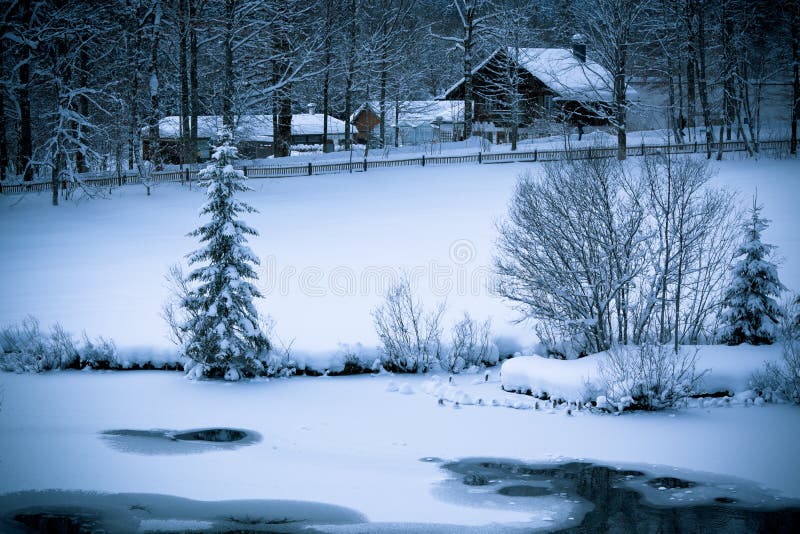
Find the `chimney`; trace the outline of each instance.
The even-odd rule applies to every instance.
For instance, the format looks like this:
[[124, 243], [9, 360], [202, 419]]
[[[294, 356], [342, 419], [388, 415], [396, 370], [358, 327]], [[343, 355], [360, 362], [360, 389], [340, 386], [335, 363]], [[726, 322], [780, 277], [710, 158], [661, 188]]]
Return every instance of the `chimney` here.
[[579, 34], [575, 34], [572, 38], [572, 52], [575, 57], [583, 64], [586, 60], [586, 46], [585, 41], [583, 35]]
[[315, 115], [316, 108], [316, 104], [314, 103], [308, 103], [307, 105], [308, 113], [313, 115], [314, 113]]

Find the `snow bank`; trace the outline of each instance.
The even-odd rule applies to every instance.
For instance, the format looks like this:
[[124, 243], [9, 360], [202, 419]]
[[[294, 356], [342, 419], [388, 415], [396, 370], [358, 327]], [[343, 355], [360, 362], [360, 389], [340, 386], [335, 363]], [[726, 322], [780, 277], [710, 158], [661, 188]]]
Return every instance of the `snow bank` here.
[[146, 368], [151, 367], [157, 369], [172, 369], [181, 368], [183, 363], [176, 350], [143, 346], [128, 346], [118, 348], [115, 356], [116, 362], [121, 369], [125, 369]]
[[[599, 365], [608, 355], [603, 352], [575, 360], [563, 360], [549, 359], [536, 355], [517, 357], [504, 361], [501, 370], [501, 383], [504, 390], [532, 394], [539, 397], [559, 398], [568, 401], [579, 400], [583, 402], [595, 400], [593, 393], [599, 377]], [[706, 371], [701, 384], [702, 393], [730, 392], [735, 394], [747, 391], [751, 375], [756, 371], [762, 369], [766, 362], [777, 362], [782, 356], [782, 343], [769, 346], [757, 346], [745, 345], [735, 346], [715, 345], [692, 347], [681, 347], [683, 351], [698, 350], [696, 369], [698, 373]]]
[[501, 369], [501, 383], [504, 390], [525, 393], [529, 392], [534, 395], [540, 397], [560, 398], [568, 401], [579, 400], [591, 400], [585, 384], [589, 382], [593, 383], [597, 381], [599, 363], [605, 356], [604, 352], [575, 360], [560, 360], [550, 359], [537, 355], [515, 357], [505, 361]]

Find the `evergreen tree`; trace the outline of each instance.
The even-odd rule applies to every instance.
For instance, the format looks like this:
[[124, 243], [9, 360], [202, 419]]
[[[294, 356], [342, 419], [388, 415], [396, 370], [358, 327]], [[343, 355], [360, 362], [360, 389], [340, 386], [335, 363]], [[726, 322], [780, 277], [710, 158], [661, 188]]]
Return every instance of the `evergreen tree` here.
[[735, 255], [744, 257], [733, 266], [733, 280], [723, 299], [724, 310], [721, 317], [723, 325], [722, 339], [730, 345], [745, 343], [756, 345], [773, 343], [778, 333], [778, 323], [784, 313], [775, 299], [785, 288], [779, 280], [776, 265], [767, 259], [775, 246], [761, 242], [761, 233], [767, 228], [770, 221], [761, 216], [762, 207], [758, 206], [755, 197], [749, 219], [744, 225], [745, 239]]
[[199, 174], [207, 191], [207, 201], [201, 210], [201, 215], [211, 215], [211, 220], [189, 234], [200, 239], [204, 246], [188, 256], [190, 265], [200, 265], [187, 276], [191, 287], [183, 303], [188, 318], [183, 327], [185, 333], [183, 346], [184, 354], [193, 361], [186, 369], [191, 377], [210, 376], [233, 380], [263, 374], [270, 343], [259, 325], [258, 315], [252, 300], [262, 296], [250, 281], [258, 278], [253, 266], [261, 262], [247, 245], [247, 235], [257, 235], [257, 231], [238, 218], [239, 214], [256, 212], [253, 207], [235, 198], [236, 193], [248, 190], [243, 172], [234, 169], [231, 163], [238, 156], [229, 133], [222, 133], [219, 146], [213, 151], [213, 161]]

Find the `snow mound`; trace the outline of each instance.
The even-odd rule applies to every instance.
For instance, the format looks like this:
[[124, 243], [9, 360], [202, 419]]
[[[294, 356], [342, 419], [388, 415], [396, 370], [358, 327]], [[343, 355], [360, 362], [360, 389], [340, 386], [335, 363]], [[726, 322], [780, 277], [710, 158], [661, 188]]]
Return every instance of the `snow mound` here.
[[[603, 352], [575, 360], [558, 360], [545, 358], [538, 355], [515, 357], [505, 361], [501, 369], [501, 382], [503, 389], [510, 392], [525, 393], [539, 397], [583, 402], [594, 401], [600, 406], [603, 399], [595, 397], [593, 393], [599, 381], [599, 367], [607, 357], [607, 353]], [[704, 394], [726, 393], [735, 395], [735, 403], [755, 403], [757, 395], [750, 390], [750, 378], [753, 373], [763, 368], [765, 362], [777, 362], [781, 357], [783, 345], [755, 346], [745, 345], [736, 346], [714, 345], [691, 347], [681, 347], [682, 351], [697, 351], [696, 372], [706, 371], [698, 392]], [[717, 400], [713, 400], [714, 405], [720, 405]]]
[[538, 397], [557, 398], [567, 400], [595, 400], [588, 396], [586, 384], [597, 382], [599, 362], [605, 357], [604, 352], [575, 360], [558, 360], [545, 358], [538, 355], [526, 356], [512, 358], [504, 362], [501, 369], [501, 383], [504, 390], [521, 393], [528, 393]]

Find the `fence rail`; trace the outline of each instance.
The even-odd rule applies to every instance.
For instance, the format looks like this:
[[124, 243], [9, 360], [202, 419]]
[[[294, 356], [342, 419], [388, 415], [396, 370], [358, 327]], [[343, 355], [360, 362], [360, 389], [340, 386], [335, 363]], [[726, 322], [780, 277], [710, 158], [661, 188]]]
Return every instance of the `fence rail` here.
[[[389, 168], [410, 166], [444, 165], [472, 163], [547, 162], [572, 159], [612, 158], [617, 156], [617, 147], [583, 147], [572, 149], [556, 149], [495, 153], [483, 153], [447, 156], [425, 156], [404, 159], [364, 160], [340, 163], [325, 163], [285, 166], [276, 165], [264, 167], [240, 167], [248, 178], [255, 179], [313, 175], [339, 173], [366, 172], [370, 169]], [[680, 154], [701, 153], [706, 151], [705, 143], [650, 145], [627, 145], [626, 153], [629, 157], [661, 154]], [[100, 187], [110, 187], [141, 183], [140, 176], [133, 170], [120, 175], [114, 174], [98, 177], [96, 172], [80, 181], [84, 185]], [[197, 180], [198, 170], [185, 169], [152, 173], [150, 183], [183, 182]], [[12, 194], [49, 191], [53, 183], [47, 182], [0, 183], [0, 194]], [[788, 153], [791, 143], [787, 140], [758, 142], [759, 153]], [[722, 144], [722, 152], [743, 152], [748, 149], [744, 141], [727, 141]], [[719, 143], [715, 143], [712, 148], [713, 153], [719, 150]], [[66, 182], [61, 184], [62, 188], [68, 187]]]

